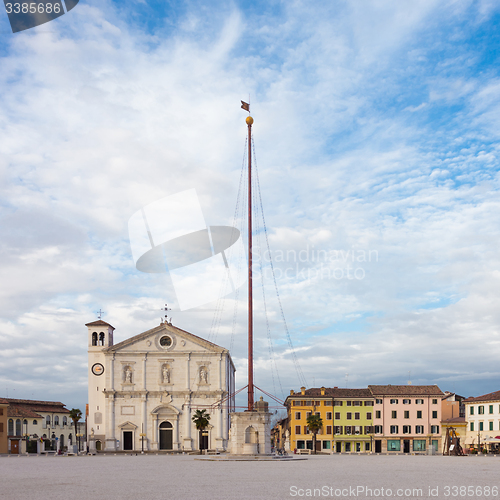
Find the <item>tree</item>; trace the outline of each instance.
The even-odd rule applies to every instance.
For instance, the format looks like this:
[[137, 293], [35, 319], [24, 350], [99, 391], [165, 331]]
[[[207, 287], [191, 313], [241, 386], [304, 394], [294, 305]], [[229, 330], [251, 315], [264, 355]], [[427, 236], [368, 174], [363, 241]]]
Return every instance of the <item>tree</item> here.
[[[69, 415], [71, 419], [72, 419], [75, 426], [75, 437], [77, 437], [78, 431], [78, 421], [82, 418], [82, 414], [81, 410], [72, 408], [69, 412]], [[80, 451], [79, 448], [78, 451]]]
[[206, 410], [202, 409], [203, 410], [196, 410], [193, 415], [192, 419], [196, 427], [199, 432], [200, 454], [201, 454], [203, 447], [203, 441], [202, 439], [203, 435], [203, 431], [209, 426], [210, 416]]
[[313, 433], [313, 454], [316, 454], [316, 436], [319, 430], [321, 430], [323, 426], [323, 422], [320, 415], [312, 414], [308, 416], [306, 421], [309, 429], [309, 431]]

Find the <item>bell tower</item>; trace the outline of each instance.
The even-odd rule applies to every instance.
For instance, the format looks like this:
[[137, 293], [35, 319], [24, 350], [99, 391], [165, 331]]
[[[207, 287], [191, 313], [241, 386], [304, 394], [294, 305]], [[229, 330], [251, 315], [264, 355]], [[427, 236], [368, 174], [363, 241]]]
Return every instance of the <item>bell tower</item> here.
[[109, 347], [113, 346], [113, 335], [114, 327], [107, 323], [101, 320], [95, 321], [84, 325], [88, 327], [88, 343], [89, 351], [96, 351], [100, 350], [104, 347]]

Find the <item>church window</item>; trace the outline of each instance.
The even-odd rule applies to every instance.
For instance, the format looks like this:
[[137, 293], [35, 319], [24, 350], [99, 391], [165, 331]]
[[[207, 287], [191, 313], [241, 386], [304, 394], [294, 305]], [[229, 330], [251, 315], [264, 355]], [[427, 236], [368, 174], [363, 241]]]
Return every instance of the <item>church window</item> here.
[[37, 420], [33, 420], [33, 425], [37, 425]]
[[99, 344], [100, 346], [104, 346], [105, 338], [105, 334], [102, 332], [100, 332], [99, 337]]
[[160, 342], [161, 347], [166, 348], [170, 347], [172, 344], [172, 339], [170, 336], [166, 335], [165, 335], [161, 337], [159, 342]]
[[97, 346], [97, 341], [98, 339], [97, 332], [93, 332], [92, 335], [92, 346]]
[[16, 422], [16, 436], [21, 436], [22, 432], [21, 424], [21, 420], [19, 419], [17, 419]]
[[9, 419], [8, 424], [8, 434], [10, 435], [14, 435], [14, 423], [13, 419]]

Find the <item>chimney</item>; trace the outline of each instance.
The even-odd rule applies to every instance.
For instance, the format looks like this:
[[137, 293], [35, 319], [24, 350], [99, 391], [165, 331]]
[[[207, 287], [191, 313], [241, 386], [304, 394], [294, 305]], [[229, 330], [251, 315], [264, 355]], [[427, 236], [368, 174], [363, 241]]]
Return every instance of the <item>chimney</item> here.
[[304, 395], [305, 395], [305, 392], [306, 388], [305, 387], [301, 387], [301, 394]]
[[325, 394], [325, 387], [323, 387], [325, 386], [321, 387], [321, 396], [324, 396]]
[[290, 390], [290, 395], [294, 395], [294, 390], [292, 390], [294, 389]]

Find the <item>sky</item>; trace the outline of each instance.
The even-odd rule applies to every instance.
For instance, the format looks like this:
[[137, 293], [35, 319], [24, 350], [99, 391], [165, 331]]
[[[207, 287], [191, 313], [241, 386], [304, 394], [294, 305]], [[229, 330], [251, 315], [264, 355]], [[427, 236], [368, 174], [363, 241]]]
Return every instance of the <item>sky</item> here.
[[[138, 271], [131, 247], [128, 220], [144, 206], [194, 188], [207, 225], [241, 226], [235, 217], [247, 130], [240, 100], [250, 101], [256, 162], [270, 250], [267, 254], [262, 223], [255, 228], [255, 384], [281, 399], [306, 382], [307, 387], [365, 387], [369, 384], [429, 384], [469, 397], [499, 390], [500, 263], [499, 259], [500, 5], [494, 1], [254, 1], [81, 0], [75, 8], [52, 22], [12, 34], [6, 13], [0, 15], [0, 397], [54, 400], [82, 409], [87, 401], [87, 324], [99, 317], [115, 327], [115, 343], [159, 325], [166, 302], [174, 325], [229, 348], [237, 369], [236, 387], [246, 385], [246, 287], [204, 305], [182, 311], [170, 273], [154, 274]], [[271, 272], [268, 256], [272, 255], [279, 301]]]

